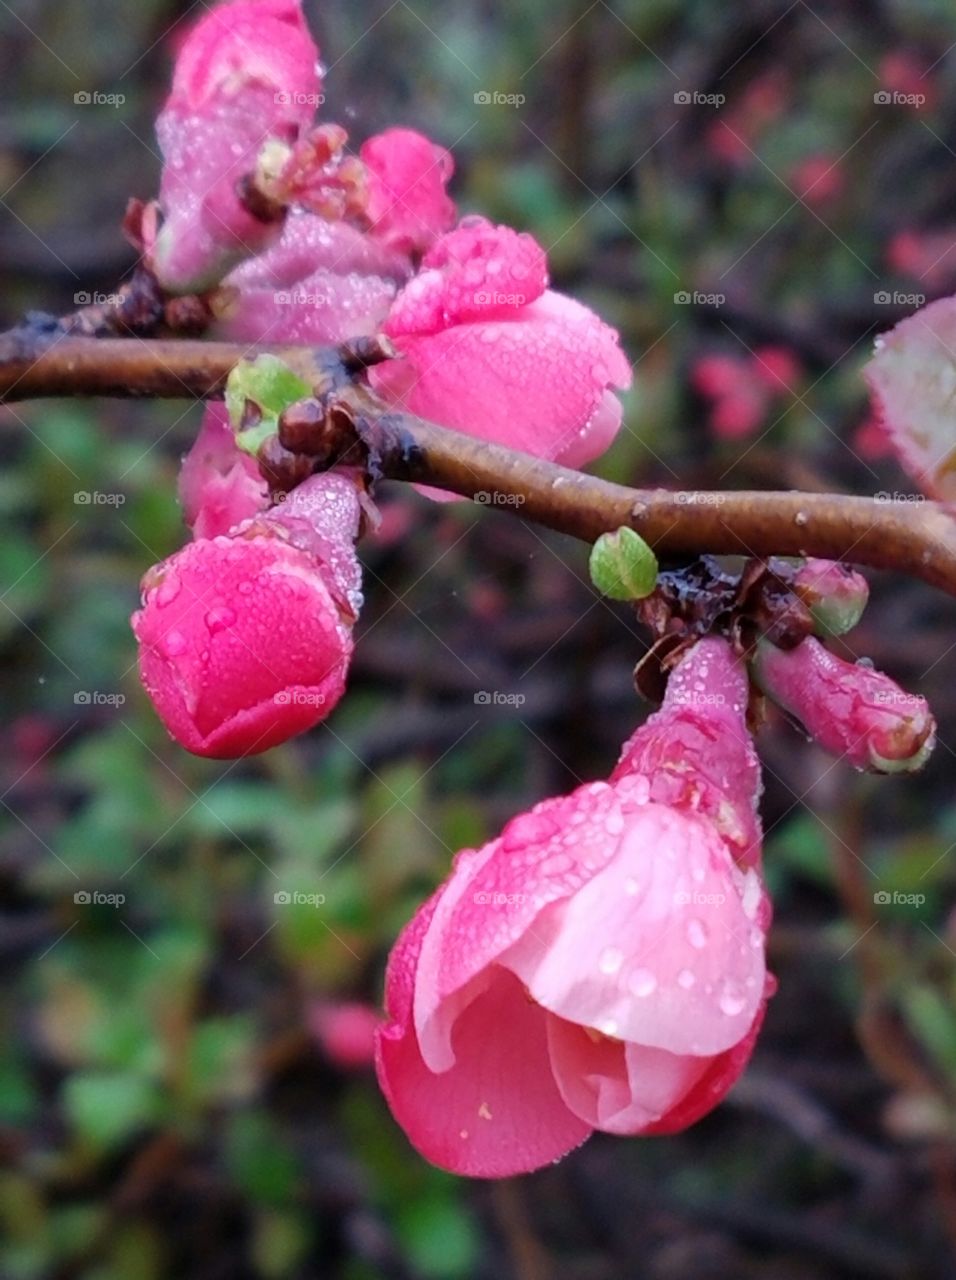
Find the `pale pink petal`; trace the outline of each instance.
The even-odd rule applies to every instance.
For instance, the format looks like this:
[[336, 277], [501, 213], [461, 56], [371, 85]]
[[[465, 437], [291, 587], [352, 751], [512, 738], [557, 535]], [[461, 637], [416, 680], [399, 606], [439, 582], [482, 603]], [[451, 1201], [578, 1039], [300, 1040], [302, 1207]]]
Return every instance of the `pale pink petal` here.
[[520, 976], [535, 1000], [559, 1016], [617, 1038], [679, 1054], [709, 1055], [729, 1049], [745, 1035], [764, 996], [764, 933], [756, 921], [763, 894], [756, 872], [740, 873], [710, 822], [650, 803], [628, 815], [614, 858], [570, 898], [548, 906], [499, 962]]
[[611, 786], [593, 782], [564, 798], [548, 800], [512, 820], [498, 838], [477, 851], [466, 850], [459, 854], [422, 950], [420, 966], [423, 978], [416, 992], [415, 1021], [424, 1058], [435, 1071], [445, 1068], [452, 1059], [451, 1032], [458, 1013], [480, 987], [491, 964], [533, 927], [538, 915], [548, 903], [574, 895], [613, 855], [618, 841], [607, 829], [623, 829], [620, 805]]
[[623, 1135], [640, 1133], [666, 1116], [682, 1101], [710, 1067], [712, 1059], [674, 1054], [663, 1050], [612, 1040], [549, 1014], [547, 1025], [551, 1067], [563, 1099], [572, 1112], [597, 1130]]
[[863, 371], [870, 388], [876, 417], [883, 423], [902, 466], [915, 483], [928, 495], [949, 502], [956, 500], [956, 420], [953, 413], [953, 396], [956, 385], [953, 356], [956, 351], [956, 297], [946, 297], [923, 307], [877, 338], [875, 355]]
[[314, 214], [295, 211], [289, 214], [279, 240], [263, 254], [245, 262], [228, 276], [216, 301], [217, 318], [210, 335], [234, 341], [279, 341], [336, 344], [349, 338], [372, 335], [382, 327], [397, 292], [411, 270], [408, 260], [371, 237], [342, 222], [332, 223]]

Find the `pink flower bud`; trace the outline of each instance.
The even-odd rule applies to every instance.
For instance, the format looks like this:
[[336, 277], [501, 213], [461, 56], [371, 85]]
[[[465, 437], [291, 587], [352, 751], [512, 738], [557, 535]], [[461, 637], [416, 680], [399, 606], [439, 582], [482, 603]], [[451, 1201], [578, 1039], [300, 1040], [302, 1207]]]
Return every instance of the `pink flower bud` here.
[[809, 609], [816, 625], [816, 630], [823, 635], [843, 635], [857, 625], [868, 602], [869, 588], [867, 581], [861, 574], [845, 565], [833, 561], [811, 558], [804, 561], [797, 570], [793, 583], [793, 591]]
[[724, 641], [705, 641], [683, 659], [674, 696], [631, 741], [610, 783], [585, 784], [567, 797], [545, 801], [512, 821], [484, 848], [460, 852], [448, 880], [407, 926], [392, 953], [385, 982], [389, 1022], [378, 1034], [377, 1065], [380, 1083], [399, 1123], [425, 1158], [458, 1173], [490, 1178], [536, 1169], [566, 1153], [596, 1129], [617, 1134], [673, 1132], [694, 1122], [724, 1097], [749, 1058], [770, 988], [763, 951], [770, 906], [759, 875], [759, 834], [742, 867], [737, 859], [746, 826], [755, 831], [756, 768], [743, 716], [747, 679]]
[[308, 1025], [325, 1054], [334, 1065], [345, 1071], [352, 1071], [371, 1066], [375, 1057], [375, 1034], [381, 1023], [380, 1015], [371, 1006], [355, 1001], [334, 1003], [330, 1002], [314, 1003], [308, 1012]]
[[318, 723], [330, 712], [342, 694], [353, 645], [352, 628], [360, 603], [360, 571], [353, 545], [359, 528], [360, 503], [353, 483], [343, 476], [330, 473], [308, 479], [282, 506], [240, 525], [231, 535], [196, 539], [144, 576], [142, 608], [131, 620], [140, 648], [140, 673], [145, 688], [169, 732], [183, 746], [198, 755], [225, 758], [256, 754]]
[[754, 672], [766, 694], [798, 719], [805, 729], [823, 748], [851, 762], [855, 767], [880, 772], [911, 771], [922, 767], [935, 745], [935, 721], [924, 698], [903, 692], [889, 677], [867, 665], [849, 663], [828, 651], [818, 640], [810, 636], [790, 651], [782, 651], [768, 642], [760, 642], [753, 663]]
[[196, 441], [184, 458], [179, 477], [179, 495], [183, 508], [185, 522], [196, 538], [213, 538], [228, 531], [268, 506], [268, 488], [254, 459], [238, 448], [224, 404], [219, 402], [207, 406]]
[[321, 84], [317, 68], [318, 52], [305, 26], [298, 0], [236, 0], [210, 10], [188, 34], [178, 54], [171, 95], [157, 121], [157, 134], [164, 159], [159, 198], [164, 219], [152, 248], [152, 262], [161, 285], [173, 292], [199, 291], [217, 283], [233, 264], [264, 249], [281, 231], [281, 209], [267, 215], [245, 202], [241, 184], [255, 171], [259, 155], [270, 138], [291, 143], [313, 117]]
[[360, 156], [367, 169], [367, 215], [371, 223], [371, 233], [393, 248], [405, 253], [422, 252], [454, 224], [456, 207], [444, 190], [453, 172], [453, 159], [449, 152], [413, 130], [394, 128], [368, 139], [361, 147]]
[[618, 335], [583, 305], [547, 289], [546, 256], [532, 238], [472, 216], [434, 244], [424, 258], [421, 270], [397, 297], [384, 328], [404, 357], [377, 365], [368, 372], [372, 387], [392, 404], [447, 427], [576, 467], [604, 452], [620, 427], [621, 405], [611, 389], [627, 387], [631, 380], [631, 369], [618, 343]]

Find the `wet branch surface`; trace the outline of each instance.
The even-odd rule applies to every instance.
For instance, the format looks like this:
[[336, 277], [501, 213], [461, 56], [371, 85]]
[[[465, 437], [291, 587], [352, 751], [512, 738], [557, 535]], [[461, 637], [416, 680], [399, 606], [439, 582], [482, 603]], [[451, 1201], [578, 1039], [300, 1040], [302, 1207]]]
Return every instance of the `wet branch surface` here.
[[[708, 554], [809, 555], [908, 573], [956, 596], [956, 523], [945, 506], [930, 502], [888, 502], [843, 494], [766, 491], [641, 490], [615, 484], [385, 408], [366, 392], [345, 390], [337, 398], [376, 458], [377, 468], [385, 478], [431, 484], [587, 541], [625, 524], [639, 531], [661, 557]], [[297, 346], [256, 347], [185, 339], [50, 337], [23, 328], [0, 338], [0, 401], [50, 396], [92, 396], [221, 399], [228, 374], [238, 361], [266, 350], [321, 381], [323, 369], [361, 366], [363, 362], [352, 349], [336, 351]]]

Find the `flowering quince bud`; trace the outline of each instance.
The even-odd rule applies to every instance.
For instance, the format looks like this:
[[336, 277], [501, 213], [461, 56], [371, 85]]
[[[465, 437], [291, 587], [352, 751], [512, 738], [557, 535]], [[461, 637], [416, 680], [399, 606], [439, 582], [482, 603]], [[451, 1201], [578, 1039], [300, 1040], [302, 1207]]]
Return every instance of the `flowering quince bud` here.
[[771, 908], [759, 874], [760, 840], [755, 808], [760, 773], [744, 721], [748, 679], [725, 641], [703, 640], [682, 660], [660, 711], [632, 737], [610, 782], [589, 784], [511, 820], [497, 840], [459, 854], [449, 878], [406, 927], [391, 956], [385, 985], [389, 1021], [378, 1033], [377, 1071], [388, 1102], [413, 1144], [431, 1161], [457, 1173], [494, 1178], [529, 1171], [560, 1157], [597, 1129], [616, 1134], [669, 1133], [691, 1124], [718, 1103], [740, 1074], [750, 1054], [772, 983], [765, 972], [764, 941]]
[[575, 467], [599, 455], [610, 445], [621, 423], [621, 404], [611, 389], [629, 386], [632, 371], [618, 343], [618, 335], [585, 306], [548, 289], [545, 253], [531, 236], [493, 225], [482, 217], [470, 217], [436, 241], [423, 259], [421, 270], [398, 295], [383, 329], [404, 357], [376, 365], [367, 373], [372, 387], [390, 403], [442, 425]]
[[838, 562], [809, 558], [797, 569], [792, 588], [794, 592], [810, 610], [819, 635], [843, 635], [857, 625], [868, 602], [869, 588], [867, 581], [860, 573]]
[[307, 1022], [310, 1030], [331, 1062], [342, 1070], [350, 1071], [371, 1066], [375, 1056], [375, 1033], [381, 1021], [379, 1014], [371, 1006], [355, 1001], [341, 1002], [317, 1002], [309, 1009]]
[[183, 507], [185, 522], [196, 538], [212, 538], [225, 533], [268, 506], [268, 488], [254, 459], [238, 448], [225, 407], [221, 402], [207, 406], [196, 440], [184, 459], [179, 476], [179, 496]]
[[367, 169], [367, 216], [371, 224], [371, 233], [391, 247], [405, 253], [426, 251], [439, 235], [452, 227], [456, 214], [455, 205], [446, 194], [445, 187], [453, 172], [453, 158], [449, 152], [415, 131], [402, 128], [394, 128], [368, 139], [361, 147], [360, 157]]
[[235, 262], [262, 250], [281, 231], [281, 209], [262, 217], [243, 201], [238, 184], [256, 169], [257, 156], [270, 138], [292, 143], [313, 117], [321, 86], [316, 49], [303, 20], [299, 0], [235, 0], [208, 11], [187, 36], [178, 53], [171, 94], [157, 121], [157, 134], [164, 159], [159, 198], [164, 220], [151, 247], [152, 264], [162, 286], [173, 292], [199, 291], [217, 282]]
[[343, 475], [329, 473], [309, 478], [281, 505], [238, 526], [230, 535], [197, 539], [148, 572], [143, 581], [143, 606], [131, 619], [140, 648], [140, 672], [143, 684], [170, 734], [183, 746], [197, 755], [228, 758], [258, 753], [318, 723], [330, 712], [342, 694], [353, 645], [351, 629], [361, 603], [361, 571], [353, 549], [361, 513], [355, 485]]
[[935, 721], [924, 698], [903, 692], [889, 677], [867, 665], [850, 663], [829, 652], [816, 638], [808, 637], [793, 649], [785, 652], [766, 641], [760, 641], [752, 666], [763, 691], [800, 721], [806, 730], [824, 749], [849, 760], [855, 767], [880, 772], [911, 771], [922, 767], [935, 745]]

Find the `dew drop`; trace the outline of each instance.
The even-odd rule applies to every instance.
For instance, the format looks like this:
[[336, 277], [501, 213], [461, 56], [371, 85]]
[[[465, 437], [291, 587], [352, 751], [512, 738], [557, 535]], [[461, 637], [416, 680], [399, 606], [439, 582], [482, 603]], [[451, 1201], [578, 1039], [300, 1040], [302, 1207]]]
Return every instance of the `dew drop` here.
[[746, 874], [742, 897], [742, 908], [749, 921], [755, 918], [761, 898], [761, 889], [759, 877], [753, 869], [749, 869]]
[[608, 947], [603, 950], [599, 959], [599, 969], [601, 973], [610, 976], [616, 974], [620, 969], [624, 958], [623, 953], [619, 948], [613, 947]]
[[603, 1035], [610, 1036], [615, 1036], [618, 1030], [618, 1024], [616, 1020], [612, 1018], [607, 1018], [600, 1021], [598, 1025], [598, 1029]]
[[164, 650], [167, 656], [174, 658], [180, 656], [186, 651], [187, 645], [186, 639], [181, 632], [174, 630], [167, 633], [163, 645]]
[[706, 944], [708, 937], [707, 931], [703, 923], [699, 919], [695, 918], [688, 923], [687, 930], [687, 936], [688, 940], [692, 946], [698, 949], [702, 949]]
[[636, 896], [640, 890], [640, 884], [636, 879], [630, 878], [625, 881], [625, 893], [629, 896]]
[[737, 984], [731, 981], [727, 981], [722, 990], [719, 1000], [719, 1009], [727, 1016], [735, 1016], [743, 1010], [747, 1002], [745, 994]]
[[651, 995], [657, 987], [657, 980], [654, 974], [648, 969], [641, 968], [633, 971], [629, 977], [628, 982], [629, 989], [635, 996], [643, 998]]
[[239, 593], [243, 595], [247, 595], [251, 594], [254, 588], [252, 582], [248, 580], [245, 580], [239, 583], [238, 588]]
[[695, 985], [696, 981], [695, 975], [689, 969], [682, 969], [677, 976], [677, 982], [679, 986], [685, 990], [689, 990]]
[[608, 835], [613, 836], [617, 836], [623, 831], [625, 823], [622, 815], [619, 810], [613, 809], [607, 816], [604, 823], [604, 828]]
[[173, 576], [168, 576], [162, 583], [158, 589], [156, 595], [156, 602], [159, 607], [165, 607], [170, 604], [179, 596], [181, 589], [181, 584], [178, 578]]
[[233, 625], [236, 620], [235, 611], [230, 607], [225, 605], [216, 607], [208, 611], [205, 616], [205, 623], [210, 633], [214, 634], [222, 631]]

